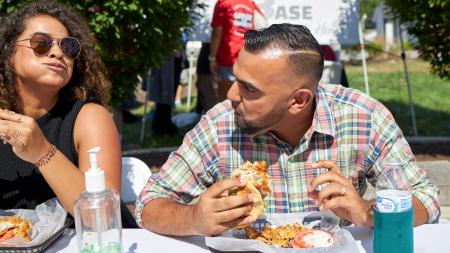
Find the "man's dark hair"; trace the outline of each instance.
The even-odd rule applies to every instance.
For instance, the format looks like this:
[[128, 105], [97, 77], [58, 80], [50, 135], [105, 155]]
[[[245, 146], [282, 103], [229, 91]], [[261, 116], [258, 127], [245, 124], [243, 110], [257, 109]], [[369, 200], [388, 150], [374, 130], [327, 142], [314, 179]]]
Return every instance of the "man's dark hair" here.
[[[245, 42], [245, 50], [251, 53], [259, 53], [270, 48], [279, 48], [285, 52], [289, 53], [287, 62], [299, 76], [304, 76], [312, 73], [318, 83], [321, 78], [324, 66], [324, 58], [319, 44], [310, 32], [309, 29], [302, 25], [288, 24], [284, 24], [274, 24], [267, 28], [256, 30], [250, 30], [246, 32], [244, 36]], [[311, 53], [295, 53], [300, 51]]]

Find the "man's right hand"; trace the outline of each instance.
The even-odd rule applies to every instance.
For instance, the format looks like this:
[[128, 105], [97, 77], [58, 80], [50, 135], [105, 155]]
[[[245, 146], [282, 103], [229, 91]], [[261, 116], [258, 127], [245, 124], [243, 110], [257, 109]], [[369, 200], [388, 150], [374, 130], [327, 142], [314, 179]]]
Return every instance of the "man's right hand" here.
[[225, 179], [227, 180], [218, 181], [210, 187], [200, 196], [199, 201], [192, 207], [193, 216], [192, 227], [194, 234], [205, 236], [213, 236], [238, 226], [249, 225], [254, 222], [254, 219], [248, 215], [253, 206], [253, 195], [228, 196], [228, 191], [235, 187], [241, 187], [246, 185], [246, 182], [239, 181], [238, 179]]

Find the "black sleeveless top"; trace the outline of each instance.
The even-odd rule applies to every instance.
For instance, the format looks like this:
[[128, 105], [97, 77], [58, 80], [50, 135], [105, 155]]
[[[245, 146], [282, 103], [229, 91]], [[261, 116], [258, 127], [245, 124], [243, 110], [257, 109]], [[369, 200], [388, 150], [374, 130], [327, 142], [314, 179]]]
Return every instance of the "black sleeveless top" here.
[[[11, 145], [0, 142], [0, 209], [10, 209], [14, 208], [33, 209], [39, 204], [55, 196], [52, 190], [38, 170], [35, 166], [19, 158], [13, 153]], [[49, 142], [57, 147], [57, 149], [61, 152], [78, 167], [78, 155], [75, 148], [73, 135], [74, 129], [74, 124], [78, 114], [84, 102], [80, 100], [68, 102], [60, 99], [50, 111], [37, 120], [38, 125]]]

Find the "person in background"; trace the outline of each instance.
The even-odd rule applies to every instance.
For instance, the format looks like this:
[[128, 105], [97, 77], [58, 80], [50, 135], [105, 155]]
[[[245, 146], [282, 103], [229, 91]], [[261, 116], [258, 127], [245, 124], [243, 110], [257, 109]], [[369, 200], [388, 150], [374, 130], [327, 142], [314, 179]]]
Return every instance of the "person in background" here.
[[176, 74], [175, 81], [175, 93], [174, 104], [176, 108], [182, 105], [182, 99], [184, 96], [184, 86], [188, 85], [189, 79], [189, 74], [188, 76], [189, 69], [189, 65], [186, 53], [186, 47], [188, 39], [187, 33], [183, 31], [181, 34], [182, 49], [177, 52], [177, 59], [175, 63], [175, 76]]
[[209, 62], [208, 58], [210, 50], [210, 42], [202, 42], [202, 46], [198, 58], [196, 72], [197, 70], [197, 81], [196, 83], [198, 91], [198, 96], [196, 112], [201, 115], [205, 114], [207, 111], [217, 104], [217, 97], [214, 85], [214, 78], [211, 73]]
[[[245, 182], [230, 178], [232, 172], [246, 161], [263, 161], [267, 163], [273, 191], [264, 199], [265, 213], [292, 213], [314, 211], [321, 206], [323, 210], [329, 209], [342, 219], [363, 227], [373, 227], [373, 210], [374, 200], [367, 201], [361, 198], [367, 188], [367, 182], [375, 185], [386, 161], [392, 158], [398, 158], [412, 188], [415, 225], [438, 222], [440, 214], [437, 188], [431, 183], [423, 169], [419, 168], [408, 144], [390, 112], [379, 102], [360, 91], [336, 85], [319, 84], [324, 66], [323, 54], [317, 41], [305, 26], [291, 24], [275, 24], [266, 29], [246, 31], [244, 45], [233, 68], [236, 79], [228, 93], [228, 99], [217, 105], [203, 116], [194, 129], [187, 133], [181, 146], [169, 156], [168, 160], [161, 168], [160, 172], [152, 175], [137, 201], [136, 217], [140, 225], [157, 233], [173, 235], [217, 235], [231, 228], [246, 226], [256, 221], [248, 214], [253, 205], [253, 195], [227, 195], [230, 189], [244, 186]], [[317, 186], [323, 184], [327, 184], [319, 193]]]
[[218, 0], [215, 5], [211, 25], [212, 29], [211, 36], [211, 42], [209, 58], [211, 73], [215, 75], [218, 82], [218, 98], [220, 102], [227, 98], [227, 92], [235, 80], [232, 69], [233, 65], [237, 58], [238, 54], [244, 43], [244, 33], [254, 28], [253, 19], [255, 10], [262, 13], [253, 0]]
[[0, 145], [0, 209], [22, 208], [33, 209], [39, 204], [56, 196], [69, 214], [73, 214], [73, 203], [85, 189], [84, 172], [90, 167], [88, 150], [97, 146], [101, 147], [98, 163], [105, 173], [106, 186], [121, 193], [121, 149], [118, 132], [108, 108], [111, 86], [106, 77], [104, 65], [94, 48], [95, 41], [86, 21], [82, 17], [65, 5], [51, 0], [28, 3], [4, 19], [0, 29], [0, 59], [0, 110], [0, 137], [3, 141]]
[[173, 123], [171, 119], [172, 115], [172, 107], [174, 106], [176, 91], [179, 85], [183, 59], [180, 51], [178, 51], [173, 55], [166, 57], [161, 66], [151, 69], [150, 82], [150, 100], [155, 101], [155, 109], [152, 122], [152, 130], [155, 135], [179, 135], [179, 130]]

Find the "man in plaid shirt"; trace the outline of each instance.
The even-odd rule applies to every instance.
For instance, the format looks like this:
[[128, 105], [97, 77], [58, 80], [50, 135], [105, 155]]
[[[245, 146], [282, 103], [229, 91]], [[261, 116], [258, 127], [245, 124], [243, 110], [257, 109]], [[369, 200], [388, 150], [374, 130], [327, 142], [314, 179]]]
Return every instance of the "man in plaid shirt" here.
[[[265, 199], [266, 213], [290, 213], [317, 210], [318, 206], [329, 210], [358, 226], [373, 226], [373, 201], [366, 201], [361, 198], [366, 189], [366, 179], [374, 186], [386, 161], [392, 158], [399, 158], [413, 190], [413, 201], [415, 225], [438, 222], [440, 212], [437, 188], [431, 184], [423, 169], [418, 168], [411, 150], [389, 111], [380, 103], [361, 92], [336, 85], [318, 85], [323, 69], [323, 56], [318, 43], [305, 26], [286, 24], [278, 24], [259, 31], [248, 31], [245, 35], [245, 45], [232, 69], [237, 79], [228, 93], [228, 99], [212, 108], [187, 135], [179, 149], [172, 153], [160, 172], [152, 176], [138, 199], [136, 213], [138, 222], [144, 227], [157, 233], [175, 235], [215, 235], [234, 227], [255, 222], [247, 213], [252, 207], [252, 196], [227, 196], [228, 189], [245, 185], [245, 183], [230, 179], [231, 172], [247, 161], [263, 160], [267, 162], [274, 192]], [[324, 183], [328, 183], [319, 193], [315, 187]]]

